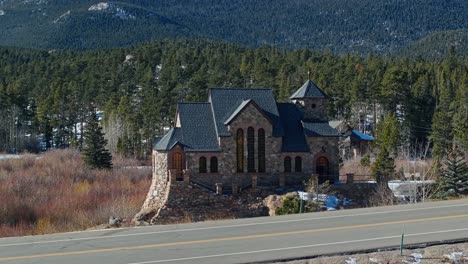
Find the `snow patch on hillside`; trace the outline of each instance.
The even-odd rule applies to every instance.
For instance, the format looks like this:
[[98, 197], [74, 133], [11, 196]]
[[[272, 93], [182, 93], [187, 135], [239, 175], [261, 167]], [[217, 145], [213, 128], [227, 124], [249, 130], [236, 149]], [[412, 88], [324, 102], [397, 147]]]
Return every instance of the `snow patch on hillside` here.
[[112, 3], [108, 3], [102, 2], [95, 5], [93, 5], [87, 10], [92, 11], [99, 11], [106, 10], [113, 6], [113, 4]]
[[71, 13], [71, 11], [69, 10], [63, 14], [53, 21], [52, 23], [56, 24], [57, 23], [65, 22]]
[[117, 8], [115, 14], [115, 16], [119, 17], [119, 18], [124, 20], [129, 19], [135, 19], [137, 18], [133, 15], [132, 15], [125, 10], [121, 8]]
[[113, 13], [115, 17], [119, 18], [123, 20], [132, 19], [136, 19], [136, 16], [133, 15], [124, 9], [111, 2], [103, 2], [96, 4], [89, 7], [87, 11], [102, 12], [106, 12]]
[[25, 0], [21, 1], [15, 0], [0, 0], [0, 5], [9, 5], [13, 4], [18, 5], [18, 4], [27, 5], [35, 4], [36, 5], [46, 4], [49, 2], [46, 0]]
[[0, 16], [2, 16], [6, 14], [4, 10], [0, 10]]

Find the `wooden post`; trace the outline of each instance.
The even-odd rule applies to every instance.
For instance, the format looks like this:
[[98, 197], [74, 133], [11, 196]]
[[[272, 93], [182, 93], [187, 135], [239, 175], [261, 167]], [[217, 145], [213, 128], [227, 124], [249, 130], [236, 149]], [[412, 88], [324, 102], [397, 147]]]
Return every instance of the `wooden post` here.
[[177, 182], [177, 177], [176, 170], [172, 169], [170, 171], [169, 169], [169, 174], [171, 181], [172, 185], [173, 184]]
[[354, 182], [354, 174], [352, 173], [347, 173], [346, 176], [347, 180], [346, 178], [346, 183], [349, 184], [353, 184]]
[[232, 183], [232, 193], [233, 195], [237, 195], [238, 193], [238, 185], [236, 183]]
[[222, 195], [222, 183], [216, 183], [216, 194], [218, 195]]
[[285, 185], [285, 177], [284, 173], [281, 173], [279, 176], [279, 185], [280, 187], [284, 187]]
[[256, 175], [252, 175], [252, 188], [254, 189], [258, 188], [257, 187], [258, 176]]
[[184, 170], [183, 173], [184, 185], [189, 185], [190, 181], [190, 170]]

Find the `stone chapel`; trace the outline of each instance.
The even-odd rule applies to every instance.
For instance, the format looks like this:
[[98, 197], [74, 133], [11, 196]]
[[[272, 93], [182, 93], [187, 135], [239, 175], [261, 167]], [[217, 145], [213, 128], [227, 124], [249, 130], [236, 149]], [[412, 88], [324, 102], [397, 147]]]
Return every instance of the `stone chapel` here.
[[209, 90], [208, 102], [182, 102], [177, 105], [175, 124], [162, 138], [155, 139], [153, 147], [153, 179], [163, 182], [195, 184], [218, 193], [230, 192], [234, 193], [250, 187], [279, 187], [299, 185], [311, 177], [316, 177], [319, 183], [337, 181], [339, 172], [338, 147], [339, 133], [328, 124], [327, 109], [329, 98], [313, 81], [307, 80], [290, 98], [290, 102], [280, 103], [275, 101], [272, 89], [213, 88]]

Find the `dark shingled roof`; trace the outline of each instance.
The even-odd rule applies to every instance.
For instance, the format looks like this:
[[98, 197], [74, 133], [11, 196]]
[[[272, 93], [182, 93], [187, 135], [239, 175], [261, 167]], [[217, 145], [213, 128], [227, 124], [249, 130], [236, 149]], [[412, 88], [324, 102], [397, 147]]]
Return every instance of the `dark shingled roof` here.
[[302, 121], [302, 124], [304, 128], [304, 132], [306, 136], [317, 137], [338, 137], [339, 135], [338, 131], [330, 126], [327, 122], [306, 122]]
[[226, 125], [228, 125], [237, 115], [241, 113], [244, 108], [253, 100], [249, 99], [241, 102], [233, 113], [228, 117], [224, 123]]
[[177, 108], [178, 116], [181, 127], [172, 129], [156, 144], [155, 149], [158, 150], [170, 150], [178, 143], [182, 145], [185, 151], [189, 152], [194, 151], [200, 152], [203, 151], [220, 151], [216, 134], [210, 103], [179, 103]]
[[309, 80], [305, 82], [303, 86], [296, 91], [290, 98], [291, 99], [315, 98], [328, 98], [324, 91], [319, 88], [313, 81]]
[[185, 146], [185, 151], [220, 151], [217, 138], [211, 107], [210, 103], [179, 103], [177, 111], [179, 115], [183, 138], [182, 142]]
[[242, 102], [250, 99], [253, 100], [264, 113], [272, 121], [273, 127], [273, 136], [283, 136], [284, 133], [275, 100], [271, 89], [253, 89], [231, 88], [212, 88], [209, 93], [209, 102], [211, 103], [214, 116], [216, 123], [216, 128], [218, 136], [228, 136], [230, 135], [225, 124], [225, 122], [238, 108]]
[[[230, 136], [226, 126], [251, 103], [269, 119], [273, 127], [273, 136], [282, 138], [282, 152], [308, 152], [309, 148], [306, 137], [338, 137], [339, 133], [326, 122], [313, 122], [305, 120], [298, 106], [292, 103], [276, 103], [271, 89], [214, 88], [209, 90], [209, 103], [178, 103], [177, 110], [179, 127], [173, 128], [161, 139], [155, 138], [154, 149], [164, 151], [170, 150], [179, 143], [186, 152], [221, 151], [217, 137]], [[326, 98], [325, 94], [309, 80], [290, 98]]]
[[175, 145], [179, 143], [181, 144], [182, 138], [182, 132], [180, 128], [172, 128], [159, 140], [157, 142], [155, 138], [155, 140], [153, 148], [156, 150], [162, 150], [164, 151], [172, 149]]
[[278, 108], [284, 128], [285, 135], [282, 142], [282, 152], [308, 152], [309, 148], [307, 143], [305, 137], [301, 121], [302, 114], [301, 113], [295, 104], [289, 103], [278, 103]]

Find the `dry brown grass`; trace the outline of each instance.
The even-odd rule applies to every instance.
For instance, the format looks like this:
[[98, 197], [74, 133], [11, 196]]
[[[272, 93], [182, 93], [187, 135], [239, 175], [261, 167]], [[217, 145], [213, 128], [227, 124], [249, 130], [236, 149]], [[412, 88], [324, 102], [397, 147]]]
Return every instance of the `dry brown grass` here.
[[40, 156], [26, 156], [22, 158], [0, 161], [0, 237], [9, 236], [31, 235], [79, 230], [86, 229], [101, 224], [107, 223], [110, 216], [116, 216], [126, 219], [131, 219], [139, 210], [144, 200], [151, 181], [151, 169], [130, 168], [134, 166], [141, 165], [138, 161], [122, 159], [114, 159], [114, 170], [92, 170], [85, 167], [78, 151], [72, 150], [57, 150], [48, 152]]
[[[405, 172], [406, 173], [416, 175], [418, 172], [420, 176], [427, 180], [433, 178], [429, 173], [431, 166], [431, 160], [425, 161], [426, 160], [413, 161], [402, 159], [397, 159], [395, 162], [396, 179], [403, 178]], [[350, 160], [346, 160], [343, 165], [340, 169], [340, 174], [341, 178], [348, 173], [353, 173], [355, 181], [359, 181], [374, 180], [371, 176], [371, 166], [362, 166], [359, 159], [352, 159]]]

